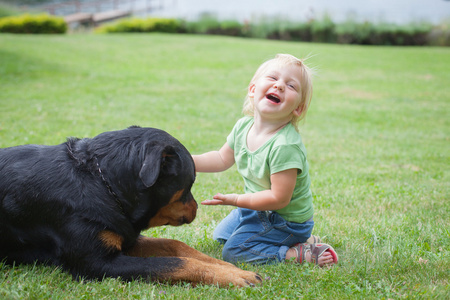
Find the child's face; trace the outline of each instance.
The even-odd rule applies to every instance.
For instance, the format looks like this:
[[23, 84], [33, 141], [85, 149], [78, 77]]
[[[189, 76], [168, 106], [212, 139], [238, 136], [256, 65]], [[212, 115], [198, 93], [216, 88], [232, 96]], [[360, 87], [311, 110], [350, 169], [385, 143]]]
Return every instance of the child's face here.
[[249, 97], [253, 99], [254, 109], [254, 113], [258, 114], [262, 117], [277, 121], [290, 122], [293, 116], [298, 116], [301, 112], [300, 104], [301, 100], [300, 86], [301, 71], [299, 67], [294, 65], [286, 66], [280, 66], [274, 65], [267, 68], [256, 82], [249, 87]]

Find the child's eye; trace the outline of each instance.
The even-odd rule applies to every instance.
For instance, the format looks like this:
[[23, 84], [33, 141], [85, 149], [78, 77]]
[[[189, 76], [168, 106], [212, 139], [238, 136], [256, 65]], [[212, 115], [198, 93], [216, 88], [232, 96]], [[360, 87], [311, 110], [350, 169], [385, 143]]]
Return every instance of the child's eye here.
[[292, 89], [297, 91], [297, 90], [296, 86], [295, 86], [291, 84], [287, 86]]

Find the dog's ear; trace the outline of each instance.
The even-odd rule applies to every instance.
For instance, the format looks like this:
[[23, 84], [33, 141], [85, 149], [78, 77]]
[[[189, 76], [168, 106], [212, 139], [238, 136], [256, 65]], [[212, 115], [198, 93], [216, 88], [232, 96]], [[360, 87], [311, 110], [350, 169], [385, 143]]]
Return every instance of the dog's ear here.
[[147, 153], [145, 157], [139, 173], [140, 178], [146, 187], [150, 187], [155, 183], [163, 169], [164, 166], [170, 158], [176, 155], [175, 150], [170, 146], [163, 146], [157, 145], [151, 147]]

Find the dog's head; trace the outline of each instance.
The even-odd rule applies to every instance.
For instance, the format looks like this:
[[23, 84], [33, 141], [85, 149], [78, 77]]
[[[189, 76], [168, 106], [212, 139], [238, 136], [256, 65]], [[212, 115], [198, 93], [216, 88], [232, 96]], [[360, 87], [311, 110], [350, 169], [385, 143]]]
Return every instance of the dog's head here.
[[125, 213], [136, 228], [141, 230], [145, 228], [166, 225], [172, 225], [176, 226], [192, 222], [196, 216], [197, 204], [191, 192], [191, 188], [195, 180], [195, 167], [192, 157], [186, 148], [176, 139], [167, 133], [158, 129], [133, 126], [124, 130], [102, 133], [90, 141], [87, 152], [97, 157], [103, 173], [114, 191], [118, 194]]
[[195, 179], [195, 170], [194, 163], [191, 156], [187, 150], [177, 142], [164, 145], [156, 145], [150, 146], [139, 173], [139, 177], [142, 181], [144, 185], [150, 189], [152, 194], [157, 197], [161, 204], [156, 214], [152, 216], [148, 223], [148, 227], [153, 227], [165, 225], [179, 226], [186, 223], [190, 223], [194, 220], [198, 206], [191, 192], [191, 188]]

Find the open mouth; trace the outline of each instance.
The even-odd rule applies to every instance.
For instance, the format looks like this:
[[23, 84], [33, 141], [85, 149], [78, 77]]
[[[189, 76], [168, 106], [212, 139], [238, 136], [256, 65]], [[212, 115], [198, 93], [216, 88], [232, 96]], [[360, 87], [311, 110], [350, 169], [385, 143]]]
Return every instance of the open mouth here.
[[277, 104], [280, 103], [280, 99], [275, 95], [274, 94], [270, 94], [266, 96], [267, 99], [272, 102]]

